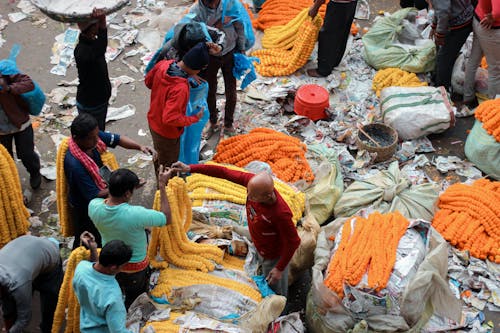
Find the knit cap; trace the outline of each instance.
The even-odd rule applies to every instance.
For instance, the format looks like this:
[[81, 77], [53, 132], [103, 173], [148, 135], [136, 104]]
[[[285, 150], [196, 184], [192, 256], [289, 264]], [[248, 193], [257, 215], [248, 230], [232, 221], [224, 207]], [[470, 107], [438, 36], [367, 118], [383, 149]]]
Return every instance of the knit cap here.
[[207, 66], [209, 61], [209, 57], [208, 48], [205, 42], [200, 42], [188, 51], [184, 56], [182, 60], [186, 66], [193, 70], [200, 70]]

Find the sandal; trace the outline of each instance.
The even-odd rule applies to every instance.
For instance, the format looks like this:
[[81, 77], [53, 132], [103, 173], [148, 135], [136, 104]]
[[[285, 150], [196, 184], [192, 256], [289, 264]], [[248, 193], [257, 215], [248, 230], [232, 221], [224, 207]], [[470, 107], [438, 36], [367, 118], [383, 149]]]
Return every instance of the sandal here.
[[202, 136], [204, 140], [206, 140], [210, 139], [213, 135], [218, 129], [217, 125], [215, 124], [210, 124], [208, 128], [203, 132]]

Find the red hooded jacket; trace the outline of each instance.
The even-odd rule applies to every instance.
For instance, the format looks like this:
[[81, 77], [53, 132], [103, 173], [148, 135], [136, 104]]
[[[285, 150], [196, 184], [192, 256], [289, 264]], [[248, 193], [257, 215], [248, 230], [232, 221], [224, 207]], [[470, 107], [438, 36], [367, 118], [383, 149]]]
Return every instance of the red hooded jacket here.
[[189, 99], [189, 87], [188, 80], [181, 77], [171, 76], [167, 74], [168, 67], [175, 61], [171, 60], [162, 60], [155, 65], [152, 70], [150, 70], [146, 76], [145, 81], [146, 86], [151, 89], [150, 108], [147, 116], [149, 125], [152, 130], [165, 138], [174, 139], [178, 138], [182, 135], [185, 126], [188, 126], [198, 121], [198, 117], [194, 116], [186, 116], [186, 110]]

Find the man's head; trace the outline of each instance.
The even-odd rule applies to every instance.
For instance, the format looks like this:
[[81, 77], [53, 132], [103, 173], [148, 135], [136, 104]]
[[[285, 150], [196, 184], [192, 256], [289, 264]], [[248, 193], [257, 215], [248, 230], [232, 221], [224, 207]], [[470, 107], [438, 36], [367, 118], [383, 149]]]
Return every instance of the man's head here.
[[109, 181], [109, 192], [111, 196], [119, 198], [124, 198], [128, 201], [132, 195], [134, 190], [138, 186], [140, 182], [138, 177], [135, 173], [130, 170], [121, 168], [116, 170], [112, 172]]
[[183, 56], [182, 61], [183, 66], [181, 65], [186, 72], [190, 75], [195, 75], [208, 66], [209, 58], [208, 45], [204, 42], [200, 42], [193, 47]]
[[117, 274], [122, 271], [123, 266], [131, 259], [132, 255], [132, 248], [120, 240], [112, 240], [105, 245], [101, 250], [99, 257], [99, 265], [103, 267], [107, 272], [105, 273], [113, 275]]
[[97, 18], [92, 20], [82, 22], [78, 22], [78, 26], [81, 32], [81, 34], [91, 39], [95, 39], [97, 35], [99, 30], [99, 26]]
[[72, 123], [70, 128], [72, 137], [76, 144], [83, 150], [88, 150], [93, 148], [97, 145], [99, 132], [97, 120], [93, 116], [86, 113], [81, 113], [74, 119]]
[[248, 200], [264, 204], [273, 204], [276, 200], [276, 196], [274, 192], [274, 182], [272, 176], [267, 172], [262, 172], [257, 174], [248, 182], [247, 189], [247, 196]]

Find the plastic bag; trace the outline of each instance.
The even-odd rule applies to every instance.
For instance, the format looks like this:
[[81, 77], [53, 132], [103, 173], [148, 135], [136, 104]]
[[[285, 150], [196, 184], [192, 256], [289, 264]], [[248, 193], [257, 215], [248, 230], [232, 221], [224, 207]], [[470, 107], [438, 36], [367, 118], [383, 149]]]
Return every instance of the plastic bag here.
[[268, 284], [264, 275], [257, 275], [251, 277], [259, 289], [260, 292], [263, 298], [271, 295], [275, 295], [275, 293], [270, 287]]
[[259, 59], [255, 57], [249, 57], [241, 53], [234, 53], [234, 60], [233, 75], [236, 79], [240, 79], [243, 75], [244, 77], [241, 84], [241, 89], [244, 89], [252, 82], [257, 78], [253, 62], [261, 63]]
[[187, 108], [186, 115], [190, 116], [196, 114], [203, 109], [204, 112], [202, 118], [197, 122], [185, 128], [185, 129], [181, 137], [179, 156], [179, 160], [187, 164], [197, 164], [199, 160], [199, 156], [202, 132], [205, 125], [208, 121], [209, 117], [209, 113], [207, 101], [208, 91], [208, 84], [205, 80], [195, 87], [191, 85], [195, 80], [190, 79], [190, 99]]
[[335, 206], [334, 212], [336, 217], [349, 217], [354, 215], [361, 209], [370, 206], [382, 213], [398, 211], [407, 218], [420, 218], [428, 220], [432, 220], [439, 189], [437, 185], [428, 183], [419, 185], [411, 185], [410, 181], [400, 174], [397, 161], [391, 163], [387, 170], [382, 171], [375, 175], [362, 181], [356, 181], [347, 188]]
[[484, 128], [482, 122], [476, 119], [475, 123], [467, 138], [464, 149], [466, 157], [472, 162], [483, 172], [489, 176], [494, 178], [500, 181], [500, 142], [497, 142], [493, 136], [488, 134]]
[[333, 215], [334, 207], [341, 196], [343, 191], [343, 179], [337, 156], [334, 150], [326, 149], [324, 145], [308, 145], [308, 150], [316, 155], [321, 157], [323, 161], [319, 166], [315, 172], [315, 180], [311, 187], [304, 191], [306, 195], [311, 213], [319, 224], [321, 225], [327, 221], [329, 217]]
[[227, 23], [228, 25], [238, 21], [243, 25], [246, 39], [245, 44], [244, 50], [246, 51], [253, 47], [255, 43], [255, 37], [251, 20], [249, 15], [246, 9], [240, 0], [222, 0], [222, 13], [221, 22], [225, 22], [225, 17], [227, 16], [233, 19]]
[[398, 11], [389, 16], [381, 18], [374, 23], [372, 27], [362, 38], [364, 46], [364, 57], [367, 63], [376, 69], [381, 69], [391, 67], [396, 67], [409, 72], [420, 73], [428, 72], [434, 70], [436, 54], [436, 49], [433, 41], [429, 39], [420, 39], [413, 45], [401, 44], [397, 43], [398, 35], [403, 28], [402, 22], [411, 11], [415, 12], [417, 9], [406, 8]]
[[[453, 91], [459, 94], [464, 94], [464, 90], [465, 72], [467, 63], [469, 59], [462, 52], [458, 57], [453, 67], [451, 83], [452, 83]], [[478, 66], [475, 76], [475, 91], [478, 93], [487, 95], [488, 91], [488, 73], [487, 69], [482, 68]]]
[[[313, 274], [311, 290], [307, 297], [306, 314], [306, 320], [310, 329], [316, 333], [339, 332], [345, 332], [354, 327], [357, 321], [364, 319], [368, 324], [371, 330], [388, 332], [397, 331], [420, 332], [420, 329], [430, 317], [434, 311], [448, 318], [458, 321], [461, 315], [461, 307], [459, 301], [454, 297], [447, 284], [447, 242], [431, 227], [427, 233], [428, 238], [425, 257], [411, 280], [407, 285], [399, 299], [400, 315], [390, 314], [355, 314], [344, 306], [338, 296], [323, 284], [324, 278], [323, 274], [329, 263], [334, 242], [330, 240], [330, 236], [334, 235], [340, 230], [347, 219], [341, 218], [322, 228], [315, 253], [315, 263], [313, 267]], [[419, 224], [429, 224], [424, 221], [412, 221], [412, 225]]]
[[[21, 94], [21, 96], [28, 105], [29, 113], [34, 116], [39, 115], [43, 108], [46, 98], [44, 93], [38, 84], [33, 80], [34, 89], [28, 92]], [[13, 75], [21, 73], [17, 67], [16, 59], [19, 53], [21, 48], [18, 44], [14, 44], [12, 48], [8, 59], [0, 60], [0, 73], [4, 75]]]
[[451, 103], [444, 87], [389, 87], [382, 89], [380, 99], [381, 103], [380, 105], [383, 122], [392, 127], [397, 131], [400, 139], [407, 140], [416, 139], [434, 133], [440, 133], [453, 126], [455, 122], [455, 119]]

